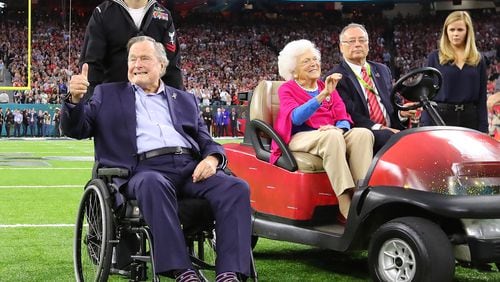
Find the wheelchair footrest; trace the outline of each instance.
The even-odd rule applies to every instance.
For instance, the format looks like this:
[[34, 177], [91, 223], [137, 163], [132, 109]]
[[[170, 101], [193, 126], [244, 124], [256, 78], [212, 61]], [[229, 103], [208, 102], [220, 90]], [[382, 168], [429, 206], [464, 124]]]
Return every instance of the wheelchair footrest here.
[[111, 274], [117, 274], [122, 276], [126, 276], [126, 277], [130, 275], [130, 271], [128, 271], [120, 269], [115, 268], [111, 268], [110, 271]]
[[190, 255], [190, 258], [194, 266], [195, 266], [201, 269], [214, 270], [215, 270], [215, 266], [207, 263], [194, 256]]
[[134, 260], [144, 262], [150, 262], [151, 260], [150, 256], [143, 256], [137, 255], [133, 255], [130, 257]]

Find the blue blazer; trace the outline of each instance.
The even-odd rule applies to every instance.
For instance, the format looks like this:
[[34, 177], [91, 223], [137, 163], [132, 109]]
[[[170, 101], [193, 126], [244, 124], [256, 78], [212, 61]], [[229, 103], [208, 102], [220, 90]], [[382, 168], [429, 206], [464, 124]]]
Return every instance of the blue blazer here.
[[[370, 120], [369, 113], [368, 104], [366, 100], [364, 92], [359, 83], [356, 76], [344, 59], [330, 71], [329, 71], [325, 77], [333, 73], [341, 73], [343, 76], [336, 87], [346, 106], [348, 112], [351, 116], [356, 127], [364, 127], [370, 129], [375, 123]], [[372, 78], [380, 96], [383, 104], [390, 118], [391, 126], [392, 128], [403, 129], [397, 113], [394, 109], [390, 100], [390, 96], [392, 89], [392, 76], [389, 68], [382, 64], [371, 61], [368, 61], [372, 72]]]
[[[127, 82], [118, 83], [107, 83], [99, 85], [95, 88], [94, 95], [90, 100], [74, 105], [65, 102], [62, 107], [61, 126], [65, 135], [78, 139], [94, 138], [95, 159], [103, 167], [121, 167], [133, 171], [137, 165], [136, 119], [134, 90], [131, 84]], [[222, 146], [212, 140], [205, 123], [201, 117], [197, 99], [193, 94], [170, 87], [165, 85], [166, 97], [173, 125], [177, 131], [191, 143], [193, 149], [202, 158], [212, 154], [220, 154], [222, 159], [221, 168], [225, 167], [226, 160]]]

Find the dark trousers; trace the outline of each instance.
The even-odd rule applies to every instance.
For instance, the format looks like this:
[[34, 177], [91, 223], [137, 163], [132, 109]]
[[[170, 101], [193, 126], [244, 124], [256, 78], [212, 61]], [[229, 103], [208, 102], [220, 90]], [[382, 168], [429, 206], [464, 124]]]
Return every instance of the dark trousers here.
[[16, 137], [20, 137], [21, 135], [21, 124], [17, 123], [15, 123], [14, 126], [14, 134], [12, 134]]
[[443, 109], [438, 107], [438, 111], [447, 126], [457, 126], [469, 128], [479, 130], [478, 120], [476, 107], [469, 106], [463, 111], [458, 111], [447, 109]]
[[37, 124], [37, 135], [38, 137], [42, 137], [43, 135], [43, 124]]
[[382, 129], [384, 130], [372, 130], [372, 132], [374, 135], [374, 143], [373, 154], [375, 155], [388, 141], [394, 133], [391, 131], [387, 129]]
[[238, 136], [237, 123], [238, 122], [231, 122], [231, 132], [233, 137], [237, 137]]
[[34, 137], [35, 135], [35, 127], [34, 123], [30, 123], [29, 125], [30, 133], [31, 137]]
[[219, 137], [224, 136], [224, 125], [216, 125], [217, 134], [216, 137]]
[[212, 123], [210, 122], [206, 122], [206, 125], [209, 132], [211, 136], [214, 136], [213, 132], [211, 131], [213, 131], [212, 127]]
[[135, 170], [126, 187], [125, 192], [128, 197], [137, 199], [145, 220], [151, 229], [153, 236], [153, 244], [155, 251], [155, 265], [158, 273], [165, 273], [173, 270], [193, 268], [186, 249], [186, 245], [177, 212], [177, 196], [183, 196], [205, 198], [210, 203], [216, 222], [216, 234], [217, 258], [216, 273], [231, 271], [241, 273], [248, 276], [250, 272], [251, 236], [251, 215], [249, 187], [247, 183], [239, 179], [219, 171], [214, 175], [198, 183], [193, 183], [191, 175], [198, 162], [188, 155], [164, 155], [140, 162]]
[[[456, 105], [452, 104], [438, 103], [437, 107], [435, 107], [437, 111], [447, 126], [457, 126], [469, 128], [479, 130], [479, 122], [477, 107], [472, 104], [464, 104]], [[422, 123], [427, 126], [431, 125], [435, 125], [426, 111], [422, 112]]]

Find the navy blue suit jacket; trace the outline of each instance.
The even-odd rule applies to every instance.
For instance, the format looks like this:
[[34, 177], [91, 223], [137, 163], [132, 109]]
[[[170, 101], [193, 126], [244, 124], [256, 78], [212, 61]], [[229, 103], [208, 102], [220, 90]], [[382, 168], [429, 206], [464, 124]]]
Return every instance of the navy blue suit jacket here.
[[[133, 171], [137, 164], [135, 93], [131, 84], [126, 82], [100, 84], [96, 87], [91, 100], [74, 105], [63, 103], [61, 125], [65, 135], [77, 139], [94, 138], [95, 158], [102, 167], [121, 167]], [[173, 125], [177, 131], [191, 143], [193, 149], [202, 158], [212, 154], [220, 154], [223, 160], [220, 166], [225, 167], [226, 160], [222, 146], [212, 139], [203, 120], [200, 116], [200, 112], [197, 99], [194, 95], [165, 85], [166, 97]]]
[[[354, 122], [354, 126], [367, 128], [370, 129], [375, 123], [370, 120], [368, 105], [364, 92], [359, 83], [356, 76], [344, 59], [330, 71], [329, 71], [325, 77], [333, 73], [340, 73], [344, 76], [338, 83], [336, 88], [346, 105], [347, 110]], [[381, 100], [390, 118], [391, 126], [392, 128], [403, 129], [399, 119], [397, 111], [395, 111], [390, 100], [390, 96], [392, 89], [392, 76], [388, 67], [382, 64], [371, 61], [368, 62], [371, 68], [372, 78], [375, 85], [381, 98]]]

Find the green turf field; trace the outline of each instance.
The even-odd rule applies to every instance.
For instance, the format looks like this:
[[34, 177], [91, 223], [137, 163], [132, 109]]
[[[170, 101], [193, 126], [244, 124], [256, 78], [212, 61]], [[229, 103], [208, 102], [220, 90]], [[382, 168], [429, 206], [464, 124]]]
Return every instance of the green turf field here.
[[[93, 150], [91, 141], [55, 140], [0, 140], [0, 281], [74, 281], [72, 255], [73, 226], [83, 186], [89, 178], [91, 174]], [[254, 253], [260, 281], [369, 281], [367, 266], [366, 253], [342, 254], [327, 250], [321, 250], [306, 246], [260, 239]], [[457, 267], [456, 281], [500, 281], [500, 273], [488, 273]]]

